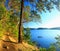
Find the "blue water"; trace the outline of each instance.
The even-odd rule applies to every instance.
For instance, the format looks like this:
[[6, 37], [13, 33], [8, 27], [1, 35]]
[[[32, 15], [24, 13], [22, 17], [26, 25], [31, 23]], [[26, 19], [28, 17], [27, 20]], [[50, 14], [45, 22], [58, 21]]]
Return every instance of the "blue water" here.
[[[51, 44], [56, 42], [55, 36], [56, 38], [58, 34], [59, 36], [60, 34], [60, 30], [47, 30], [43, 29], [45, 30], [31, 30], [31, 37], [32, 41], [36, 41], [39, 46], [41, 47], [48, 48]], [[39, 37], [41, 38], [38, 38]]]

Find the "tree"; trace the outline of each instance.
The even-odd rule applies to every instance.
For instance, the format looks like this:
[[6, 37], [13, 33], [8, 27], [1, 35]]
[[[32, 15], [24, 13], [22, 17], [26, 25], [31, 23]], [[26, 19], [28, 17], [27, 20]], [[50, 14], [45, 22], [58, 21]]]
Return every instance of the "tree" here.
[[60, 36], [59, 34], [56, 38], [55, 36], [56, 41], [53, 45], [55, 46], [57, 51], [59, 51], [60, 49]]
[[[22, 37], [22, 32], [23, 30], [22, 29], [23, 28], [23, 25], [22, 24], [23, 24], [23, 22], [29, 22], [29, 21], [40, 21], [40, 19], [41, 17], [40, 16], [39, 13], [42, 13], [43, 11], [46, 12], [47, 9], [50, 12], [52, 8], [54, 7], [55, 4], [57, 9], [59, 10], [59, 8], [60, 7], [59, 5], [60, 3], [59, 0], [5, 0], [9, 2], [7, 3], [7, 8], [9, 8], [9, 9], [7, 9], [10, 12], [10, 15], [13, 15], [13, 14], [16, 15], [17, 17], [20, 17], [19, 21], [18, 22], [19, 23], [18, 41], [19, 43], [22, 43], [23, 37]], [[2, 2], [3, 3], [3, 1], [2, 0], [0, 0], [0, 2]], [[27, 5], [26, 5], [27, 2]], [[4, 1], [5, 2], [5, 1]], [[4, 4], [3, 4], [4, 5]], [[20, 15], [19, 15], [20, 14]]]
[[[9, 33], [9, 35], [11, 35], [11, 36], [15, 36], [15, 35], [17, 36], [16, 34], [17, 34], [18, 31], [17, 29], [18, 16], [15, 15], [14, 13], [12, 13], [12, 10], [7, 10], [6, 6], [5, 6], [5, 0], [3, 1], [0, 0], [1, 3], [0, 3], [0, 34], [8, 34]], [[15, 35], [14, 34], [15, 34]]]
[[[31, 14], [31, 18], [32, 16], [35, 21], [34, 16], [37, 20], [38, 19], [41, 17], [38, 16], [40, 15], [36, 13], [39, 11], [40, 13], [41, 11], [45, 11], [45, 6], [48, 11], [49, 11], [53, 8], [52, 3], [58, 6], [59, 5], [55, 3], [59, 1], [55, 1], [51, 0], [52, 1], [46, 0], [28, 0], [30, 1], [26, 0], [26, 2], [30, 2], [32, 4], [31, 8], [32, 6], [36, 9], [31, 10], [33, 9], [30, 9]], [[22, 43], [22, 35], [21, 37], [22, 33], [22, 22], [23, 18], [22, 20], [23, 16], [23, 10], [24, 6], [23, 8], [24, 4], [24, 0], [21, 0], [21, 7], [20, 18], [19, 31], [19, 35], [20, 33], [19, 37], [19, 41], [17, 41]], [[36, 18], [36, 17], [37, 17], [38, 18]]]

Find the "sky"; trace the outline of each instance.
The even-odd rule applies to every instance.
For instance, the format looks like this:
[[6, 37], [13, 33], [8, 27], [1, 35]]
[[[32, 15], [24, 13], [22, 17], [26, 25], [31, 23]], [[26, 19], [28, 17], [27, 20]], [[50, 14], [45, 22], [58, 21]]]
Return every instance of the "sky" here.
[[59, 11], [55, 8], [50, 11], [52, 12], [47, 11], [45, 14], [43, 11], [41, 15], [40, 13], [41, 17], [41, 22], [37, 23], [39, 22], [36, 23], [36, 22], [25, 23], [25, 27], [36, 28], [41, 28], [39, 27], [47, 28], [60, 27], [60, 11]]

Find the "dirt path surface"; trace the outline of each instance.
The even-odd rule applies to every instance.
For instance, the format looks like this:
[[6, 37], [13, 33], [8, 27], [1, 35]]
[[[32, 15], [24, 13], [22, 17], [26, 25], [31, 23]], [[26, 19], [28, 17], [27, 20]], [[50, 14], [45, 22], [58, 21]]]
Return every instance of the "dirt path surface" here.
[[16, 46], [14, 43], [6, 42], [2, 40], [0, 42], [0, 51], [17, 51]]
[[[25, 42], [18, 44], [19, 43], [14, 43], [15, 41], [16, 40], [11, 37], [7, 36], [3, 36], [3, 39], [2, 37], [3, 40], [0, 40], [0, 51], [31, 51], [35, 50], [38, 51], [38, 49], [34, 46], [27, 44], [29, 43], [23, 43]], [[13, 41], [14, 41], [14, 42], [13, 43]]]
[[34, 50], [38, 51], [38, 49], [37, 48], [33, 46], [23, 42], [21, 45], [21, 43], [19, 44], [10, 42], [6, 42], [2, 40], [0, 42], [0, 51], [33, 51]]

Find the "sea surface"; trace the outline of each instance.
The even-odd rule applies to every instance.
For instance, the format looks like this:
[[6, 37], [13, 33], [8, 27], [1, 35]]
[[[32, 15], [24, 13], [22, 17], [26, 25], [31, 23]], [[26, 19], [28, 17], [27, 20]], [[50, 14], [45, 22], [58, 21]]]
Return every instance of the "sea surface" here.
[[36, 30], [31, 30], [31, 40], [37, 42], [37, 45], [41, 47], [47, 48], [52, 44], [56, 42], [55, 36], [56, 38], [59, 34], [60, 36], [60, 30], [50, 30], [52, 29], [48, 30], [50, 29], [44, 30], [46, 29], [41, 30], [41, 29], [38, 30], [34, 29]]

